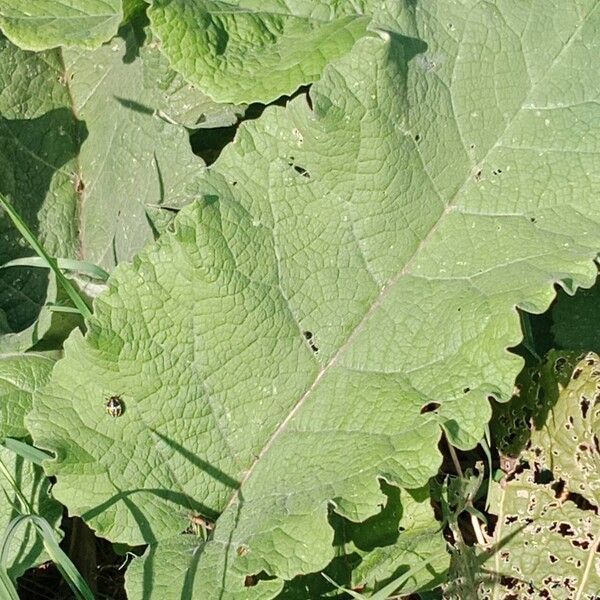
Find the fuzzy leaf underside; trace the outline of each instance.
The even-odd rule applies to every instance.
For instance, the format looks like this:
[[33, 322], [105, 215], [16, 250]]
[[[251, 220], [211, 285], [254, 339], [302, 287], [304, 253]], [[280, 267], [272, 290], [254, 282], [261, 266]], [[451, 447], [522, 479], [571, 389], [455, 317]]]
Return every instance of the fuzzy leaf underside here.
[[325, 65], [348, 52], [356, 40], [365, 35], [369, 17], [353, 14], [323, 20], [295, 14], [281, 3], [270, 8], [259, 2], [228, 2], [217, 0], [154, 0], [148, 12], [154, 32], [161, 41], [161, 48], [174, 68], [192, 83], [197, 85], [217, 101], [237, 103], [262, 102], [267, 103], [284, 94], [291, 94], [301, 85], [311, 83], [319, 78]]
[[114, 36], [123, 17], [122, 0], [44, 0], [43, 2], [27, 0], [0, 0], [0, 28], [10, 40], [23, 49], [40, 51], [60, 46], [72, 46], [97, 47]]
[[[302, 96], [245, 124], [198, 187], [198, 202], [180, 211], [173, 230], [114, 272], [107, 292], [98, 298], [87, 336], [74, 332], [47, 388], [36, 396], [29, 424], [37, 444], [58, 454], [45, 468], [59, 479], [54, 494], [106, 538], [131, 543], [169, 540], [189, 527], [191, 514], [218, 519], [212, 540], [201, 549], [195, 577], [205, 598], [269, 596], [281, 587], [280, 580], [323, 569], [333, 557], [333, 532], [327, 521], [328, 504], [350, 520], [360, 521], [375, 513], [382, 498], [378, 477], [405, 488], [421, 487], [437, 471], [441, 458], [436, 446], [443, 427], [452, 443], [465, 449], [477, 443], [490, 416], [489, 393], [508, 400], [522, 360], [506, 351], [522, 338], [515, 306], [538, 313], [550, 304], [557, 281], [570, 288], [592, 285], [596, 272], [592, 261], [600, 245], [599, 183], [592, 177], [600, 148], [597, 101], [600, 83], [584, 74], [598, 66], [599, 3], [516, 4], [464, 2], [424, 7], [410, 3], [387, 18], [387, 29], [404, 32], [359, 40], [348, 55], [329, 66], [311, 92], [313, 111]], [[104, 413], [105, 397], [120, 394], [125, 410], [117, 419]], [[262, 571], [280, 578], [245, 588], [245, 577]]]

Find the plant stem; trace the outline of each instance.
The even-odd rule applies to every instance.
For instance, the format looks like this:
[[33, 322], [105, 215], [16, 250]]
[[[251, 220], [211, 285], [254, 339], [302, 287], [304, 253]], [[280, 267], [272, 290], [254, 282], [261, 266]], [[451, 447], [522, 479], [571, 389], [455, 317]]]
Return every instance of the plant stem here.
[[[473, 528], [478, 544], [482, 545], [486, 545], [486, 540], [481, 528], [479, 521], [473, 513], [469, 513], [471, 524]], [[458, 457], [454, 448], [448, 439], [446, 438], [447, 444], [451, 458], [458, 475], [463, 479], [464, 475]], [[471, 499], [469, 498], [467, 503], [471, 504]]]

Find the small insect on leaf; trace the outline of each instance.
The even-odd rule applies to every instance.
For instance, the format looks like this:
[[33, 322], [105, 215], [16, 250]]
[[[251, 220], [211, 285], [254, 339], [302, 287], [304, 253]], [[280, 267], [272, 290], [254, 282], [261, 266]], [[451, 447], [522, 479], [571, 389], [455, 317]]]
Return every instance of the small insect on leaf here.
[[120, 396], [112, 396], [106, 400], [105, 407], [107, 414], [113, 417], [118, 417], [122, 415], [124, 409], [122, 400]]
[[190, 520], [193, 524], [201, 527], [209, 531], [214, 529], [214, 524], [203, 517], [199, 515], [193, 514], [189, 516]]

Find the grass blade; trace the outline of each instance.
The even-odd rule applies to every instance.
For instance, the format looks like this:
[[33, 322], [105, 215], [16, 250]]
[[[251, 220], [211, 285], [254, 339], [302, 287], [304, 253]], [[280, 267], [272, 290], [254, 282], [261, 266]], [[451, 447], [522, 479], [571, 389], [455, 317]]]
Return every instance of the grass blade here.
[[11, 438], [6, 438], [2, 442], [2, 444], [6, 449], [10, 450], [19, 456], [32, 463], [41, 466], [43, 461], [52, 458], [52, 455], [41, 450], [22, 441]]
[[0, 194], [0, 204], [8, 214], [16, 228], [35, 251], [53, 271], [58, 281], [63, 287], [71, 300], [85, 319], [90, 319], [92, 315], [91, 311], [82, 297], [69, 280], [64, 275], [58, 267], [55, 259], [46, 252], [36, 237], [11, 204], [6, 197]]
[[[82, 274], [87, 275], [95, 279], [106, 282], [110, 274], [100, 267], [92, 263], [64, 258], [55, 258], [58, 267], [63, 270], [76, 272]], [[39, 256], [30, 256], [11, 260], [0, 266], [0, 269], [22, 266], [42, 268], [51, 268], [46, 260]]]
[[[0, 572], [4, 571], [8, 578], [7, 567], [9, 559], [10, 546], [18, 528], [32, 522], [42, 537], [45, 549], [48, 554], [57, 567], [78, 600], [94, 600], [94, 596], [83, 578], [69, 558], [60, 547], [52, 529], [46, 520], [36, 515], [29, 514], [17, 517], [10, 522], [0, 542]], [[9, 577], [7, 582], [2, 577], [2, 583], [10, 591], [9, 583], [14, 587]], [[13, 596], [8, 596], [12, 600]]]
[[12, 488], [16, 496], [20, 502], [22, 506], [20, 512], [26, 512], [31, 513], [32, 509], [31, 505], [27, 499], [23, 494], [21, 490], [8, 469], [2, 460], [0, 458], [0, 470]]
[[58, 312], [67, 313], [80, 314], [80, 310], [74, 307], [55, 304], [50, 303], [45, 305], [46, 308], [52, 312]]
[[5, 598], [8, 600], [19, 600], [18, 592], [13, 583], [7, 571], [4, 567], [0, 567], [0, 597], [4, 599]]
[[324, 573], [320, 574], [330, 583], [335, 586], [338, 590], [348, 594], [353, 598], [357, 600], [368, 600], [365, 596], [357, 592], [348, 589], [341, 586], [331, 578]]
[[332, 579], [324, 573], [320, 573], [325, 579], [339, 590], [348, 594], [357, 600], [387, 600], [397, 590], [403, 586], [408, 579], [428, 566], [431, 562], [438, 557], [434, 556], [411, 568], [406, 572], [379, 590], [368, 597], [349, 589], [343, 587], [338, 584]]
[[411, 568], [405, 573], [394, 580], [379, 590], [371, 596], [371, 600], [385, 600], [387, 599], [404, 585], [408, 579], [424, 569], [437, 558], [437, 556], [433, 556], [418, 565]]

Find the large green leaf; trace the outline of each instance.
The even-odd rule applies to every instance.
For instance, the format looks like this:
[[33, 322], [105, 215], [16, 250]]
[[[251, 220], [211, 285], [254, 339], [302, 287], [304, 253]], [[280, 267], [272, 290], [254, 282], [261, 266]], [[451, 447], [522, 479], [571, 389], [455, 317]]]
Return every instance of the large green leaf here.
[[[452, 443], [464, 449], [476, 445], [490, 416], [489, 394], [508, 399], [522, 360], [505, 350], [521, 340], [517, 307], [539, 313], [551, 302], [556, 281], [570, 288], [593, 283], [596, 271], [593, 261], [600, 246], [599, 184], [593, 176], [600, 140], [597, 99], [600, 83], [587, 75], [600, 65], [596, 46], [600, 24], [597, 4], [463, 2], [416, 5], [378, 16], [381, 24], [410, 36], [388, 33], [359, 40], [349, 55], [329, 66], [311, 92], [313, 111], [302, 96], [242, 127], [198, 189], [199, 202], [180, 211], [171, 232], [114, 272], [108, 292], [98, 298], [87, 336], [74, 332], [48, 386], [36, 396], [29, 423], [37, 444], [56, 453], [46, 472], [57, 476], [56, 496], [106, 538], [132, 543], [171, 539], [186, 528], [195, 514], [218, 520], [211, 541], [202, 548], [194, 583], [203, 599], [275, 594], [283, 579], [324, 568], [334, 556], [327, 507], [356, 522], [373, 515], [382, 500], [378, 477], [404, 488], [422, 487], [441, 465], [437, 443], [444, 428]], [[104, 413], [105, 398], [120, 394], [125, 411], [117, 419]], [[246, 576], [264, 571], [277, 579], [246, 588]]]
[[[0, 438], [11, 437], [15, 438], [29, 436], [24, 424], [24, 417], [31, 408], [33, 392], [47, 382], [55, 362], [53, 358], [39, 354], [0, 355]], [[62, 507], [49, 496], [50, 483], [40, 467], [24, 460], [5, 447], [0, 447], [0, 460], [34, 512], [45, 518], [56, 531], [62, 514]], [[19, 529], [10, 547], [9, 573], [14, 579], [29, 568], [47, 559], [42, 542], [33, 526], [28, 525]], [[0, 537], [13, 518], [26, 508], [21, 505], [12, 484], [6, 477], [3, 468], [0, 472]]]
[[122, 0], [44, 0], [43, 2], [27, 0], [0, 0], [0, 28], [16, 45], [28, 50], [43, 50], [60, 46], [73, 46], [96, 47], [114, 36], [123, 17]]
[[26, 437], [28, 433], [24, 423], [24, 417], [30, 409], [34, 390], [42, 386], [48, 380], [55, 361], [45, 356], [36, 354], [13, 354], [11, 355], [0, 355], [0, 438], [9, 437]]
[[318, 19], [289, 8], [282, 2], [275, 2], [268, 6], [255, 0], [232, 2], [217, 0], [153, 0], [149, 13], [153, 30], [161, 41], [161, 47], [174, 68], [216, 100], [223, 102], [244, 103], [256, 101], [269, 102], [319, 78], [325, 65], [349, 51], [356, 40], [365, 34], [369, 18], [356, 14]]
[[164, 92], [158, 83], [155, 59], [150, 59], [150, 72], [146, 69], [147, 56], [159, 52], [154, 48], [140, 48], [132, 29], [123, 29], [123, 36], [96, 50], [64, 49], [64, 76], [73, 99], [73, 111], [87, 124], [89, 135], [78, 156], [80, 185], [83, 200], [81, 209], [80, 252], [84, 259], [109, 268], [123, 260], [128, 260], [147, 242], [152, 239], [152, 229], [147, 216], [147, 206], [158, 208], [164, 204], [175, 207], [190, 201], [191, 197], [186, 190], [186, 185], [202, 172], [203, 162], [192, 154], [186, 129], [167, 121], [158, 114], [164, 103]]
[[[334, 514], [329, 516], [335, 532], [334, 544], [336, 557], [326, 569], [326, 574], [339, 585], [349, 588], [360, 589], [367, 593], [380, 588], [394, 578], [427, 563], [427, 567], [415, 573], [402, 587], [402, 593], [407, 594], [422, 588], [436, 587], [448, 568], [450, 559], [439, 523], [434, 517], [428, 494], [428, 487], [409, 492], [383, 485], [388, 501], [380, 512], [361, 523], [353, 523]], [[130, 598], [141, 598], [150, 588], [162, 600], [176, 600], [193, 597], [195, 572], [205, 544], [197, 537], [190, 533], [149, 546], [144, 555], [133, 561], [127, 572], [127, 589]], [[278, 597], [282, 600], [300, 600], [337, 596], [338, 589], [319, 572], [297, 578], [288, 584]], [[198, 586], [197, 595], [202, 593]]]
[[[597, 564], [597, 552], [600, 542], [600, 519], [596, 513], [600, 503], [600, 450], [597, 445], [600, 427], [600, 361], [597, 355], [589, 354], [577, 366], [568, 385], [561, 391], [550, 415], [541, 429], [532, 433], [531, 446], [528, 452], [529, 468], [499, 485], [495, 485], [490, 499], [491, 509], [498, 517], [493, 543], [486, 566], [493, 574], [491, 582], [496, 588], [494, 598], [510, 592], [520, 598], [541, 598], [565, 599], [594, 597], [600, 588], [600, 574]], [[539, 473], [545, 473], [553, 483], [541, 483]]]
[[[178, 76], [165, 66], [158, 50], [152, 47], [140, 47], [131, 28], [123, 29], [123, 36], [96, 50], [53, 50], [36, 54], [20, 50], [5, 39], [0, 41], [0, 77], [3, 87], [0, 96], [0, 192], [11, 198], [16, 209], [52, 255], [64, 257], [78, 257], [111, 268], [118, 261], [128, 259], [154, 236], [146, 211], [158, 211], [163, 204], [174, 207], [190, 201], [185, 185], [203, 170], [203, 162], [192, 154], [186, 128], [165, 121], [160, 113], [173, 94], [163, 83], [165, 77], [171, 82]], [[0, 327], [3, 351], [25, 350], [36, 343], [58, 318], [42, 309], [47, 301], [57, 301], [56, 283], [51, 280], [48, 290], [48, 271], [19, 267], [0, 271]], [[1, 216], [0, 263], [33, 253], [23, 241], [6, 215]], [[223, 107], [206, 104], [205, 96], [194, 90], [188, 90], [183, 96], [190, 107], [203, 102], [207, 113], [223, 111]]]

